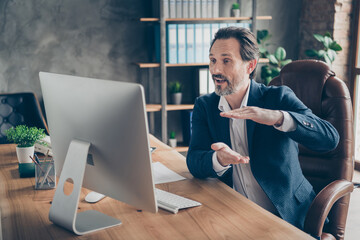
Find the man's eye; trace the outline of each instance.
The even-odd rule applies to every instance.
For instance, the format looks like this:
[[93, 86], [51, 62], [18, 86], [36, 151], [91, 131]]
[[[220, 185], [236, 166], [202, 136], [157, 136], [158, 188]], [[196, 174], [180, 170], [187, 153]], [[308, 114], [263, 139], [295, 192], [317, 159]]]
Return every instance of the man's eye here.
[[215, 63], [217, 61], [214, 59], [210, 59], [211, 64], [212, 63]]
[[224, 63], [227, 63], [231, 61], [228, 59], [224, 59]]

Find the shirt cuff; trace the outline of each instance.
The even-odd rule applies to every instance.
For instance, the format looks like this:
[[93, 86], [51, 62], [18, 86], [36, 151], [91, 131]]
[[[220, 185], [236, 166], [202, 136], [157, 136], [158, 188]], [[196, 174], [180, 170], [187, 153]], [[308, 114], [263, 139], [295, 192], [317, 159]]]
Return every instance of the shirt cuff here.
[[212, 158], [213, 168], [215, 172], [216, 172], [218, 176], [222, 176], [231, 166], [232, 165], [222, 166], [218, 161], [217, 157], [217, 153], [216, 150], [213, 154]]
[[284, 119], [282, 125], [278, 126], [273, 125], [275, 129], [280, 130], [278, 131], [289, 132], [296, 130], [297, 126], [297, 124], [296, 122], [291, 116], [288, 112], [279, 110], [283, 113]]

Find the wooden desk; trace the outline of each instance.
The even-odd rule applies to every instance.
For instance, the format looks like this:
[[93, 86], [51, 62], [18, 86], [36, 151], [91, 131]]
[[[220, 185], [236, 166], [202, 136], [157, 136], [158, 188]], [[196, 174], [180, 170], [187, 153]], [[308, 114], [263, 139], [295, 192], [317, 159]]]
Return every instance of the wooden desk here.
[[89, 204], [84, 201], [85, 195], [90, 191], [83, 188], [79, 206], [79, 211], [94, 209], [122, 220], [122, 225], [83, 236], [77, 236], [53, 224], [48, 218], [49, 210], [54, 190], [34, 190], [34, 178], [19, 178], [15, 149], [15, 145], [0, 145], [0, 203], [2, 232], [4, 240], [12, 239], [167, 239], [267, 239], [313, 239], [308, 235], [277, 217], [259, 207], [216, 179], [200, 180], [193, 178], [187, 169], [184, 157], [177, 152], [151, 136], [151, 146], [156, 146], [157, 150], [153, 154], [153, 161], [159, 161], [188, 179], [186, 180], [156, 186], [160, 188], [201, 202], [203, 206], [184, 210], [180, 210], [178, 214], [173, 214], [160, 209], [157, 214], [139, 211], [131, 206], [112, 199], [107, 198], [96, 204]]

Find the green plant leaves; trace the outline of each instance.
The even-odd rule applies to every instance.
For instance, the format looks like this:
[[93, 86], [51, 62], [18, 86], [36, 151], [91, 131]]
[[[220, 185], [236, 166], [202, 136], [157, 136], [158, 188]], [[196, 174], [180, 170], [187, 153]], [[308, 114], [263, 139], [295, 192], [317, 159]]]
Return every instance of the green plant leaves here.
[[329, 48], [337, 52], [342, 50], [342, 47], [335, 41], [334, 41], [330, 44]]
[[170, 93], [180, 93], [182, 89], [182, 86], [180, 82], [176, 81], [172, 82], [170, 82], [169, 85], [169, 89]]
[[318, 52], [316, 50], [312, 49], [307, 49], [306, 51], [305, 49], [305, 54], [310, 57], [317, 57], [318, 56]]
[[324, 36], [323, 36], [319, 34], [313, 34], [314, 38], [318, 41], [323, 43], [324, 41]]
[[271, 64], [276, 65], [278, 64], [278, 60], [277, 59], [273, 54], [269, 54], [267, 57], [269, 60]]
[[30, 128], [25, 125], [19, 125], [14, 128], [15, 127], [13, 127], [5, 131], [6, 136], [8, 141], [13, 143], [18, 144], [18, 147], [30, 147], [34, 145], [36, 141], [40, 140], [45, 137], [44, 129], [39, 129], [35, 127], [30, 127]]
[[293, 61], [290, 59], [286, 59], [288, 60], [281, 61], [281, 67], [283, 67], [289, 63]]
[[285, 59], [286, 57], [286, 52], [284, 48], [280, 47], [278, 47], [275, 52], [275, 56], [278, 61], [281, 61]]
[[323, 49], [317, 50], [313, 49], [309, 49], [305, 51], [305, 54], [310, 57], [319, 59], [324, 60], [327, 64], [331, 65], [334, 60], [335, 60], [337, 53], [338, 52], [342, 50], [342, 48], [337, 42], [332, 39], [331, 34], [328, 32], [323, 35], [317, 34], [313, 34], [313, 35], [315, 39], [323, 44]]

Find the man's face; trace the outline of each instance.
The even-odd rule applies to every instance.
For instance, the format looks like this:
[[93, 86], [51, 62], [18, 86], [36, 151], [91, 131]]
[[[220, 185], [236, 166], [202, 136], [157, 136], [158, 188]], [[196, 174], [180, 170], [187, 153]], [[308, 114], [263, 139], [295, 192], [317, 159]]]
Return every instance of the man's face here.
[[240, 55], [240, 45], [238, 41], [234, 38], [227, 39], [219, 39], [215, 41], [211, 49], [209, 54], [210, 62], [209, 69], [215, 84], [215, 90], [216, 94], [220, 96], [224, 96], [232, 94], [238, 91], [243, 87], [247, 86], [249, 79], [249, 75], [253, 69], [251, 67], [252, 63], [243, 61]]

